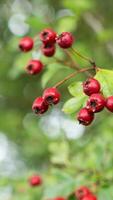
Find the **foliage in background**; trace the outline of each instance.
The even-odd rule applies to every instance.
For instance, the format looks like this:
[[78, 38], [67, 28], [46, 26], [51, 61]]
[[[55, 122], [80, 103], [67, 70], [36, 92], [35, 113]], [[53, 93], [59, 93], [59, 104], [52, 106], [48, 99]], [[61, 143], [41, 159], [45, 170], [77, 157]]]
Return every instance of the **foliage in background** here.
[[[16, 144], [21, 156], [21, 159], [24, 160], [27, 170], [21, 177], [21, 170], [19, 177], [14, 174], [14, 176], [5, 177], [1, 175], [0, 184], [1, 188], [10, 185], [12, 189], [12, 200], [30, 200], [51, 198], [60, 195], [67, 196], [71, 194], [75, 188], [81, 185], [86, 185], [93, 189], [98, 195], [99, 200], [111, 200], [113, 196], [112, 186], [113, 182], [113, 147], [112, 143], [113, 125], [113, 115], [106, 112], [98, 114], [94, 124], [90, 127], [86, 128], [83, 136], [78, 139], [68, 139], [62, 126], [60, 123], [59, 134], [55, 137], [51, 137], [43, 127], [49, 114], [41, 119], [33, 115], [31, 111], [32, 100], [42, 93], [42, 88], [53, 85], [67, 75], [73, 71], [62, 64], [58, 64], [54, 58], [48, 59], [40, 55], [37, 43], [37, 49], [33, 56], [40, 57], [44, 63], [49, 63], [41, 76], [31, 77], [27, 75], [24, 70], [25, 65], [32, 55], [28, 54], [24, 55], [19, 52], [17, 47], [20, 36], [13, 35], [8, 28], [8, 20], [13, 15], [12, 6], [13, 1], [6, 1], [0, 1], [0, 26], [2, 31], [0, 31], [0, 94], [0, 131], [4, 133], [8, 138]], [[43, 1], [31, 0], [32, 8], [26, 19], [26, 23], [30, 26], [29, 35], [33, 36], [45, 27], [51, 26], [59, 33], [63, 31], [72, 31], [75, 37], [75, 45], [77, 49], [87, 55], [94, 58], [98, 66], [103, 68], [112, 69], [113, 55], [113, 46], [112, 42], [113, 38], [112, 21], [113, 15], [112, 11], [113, 5], [113, 1], [91, 0], [61, 0], [56, 2], [56, 0], [47, 0]], [[76, 80], [80, 80], [87, 77], [80, 75], [60, 88], [62, 95], [62, 103], [69, 99], [63, 109], [67, 113], [73, 115], [81, 106], [85, 97], [80, 94], [75, 100]], [[41, 174], [44, 180], [44, 186], [37, 189], [31, 189], [27, 183], [28, 176], [35, 172]], [[95, 77], [103, 82], [103, 86], [111, 80], [109, 92], [107, 87], [104, 95], [112, 95], [112, 74], [109, 75], [109, 80], [103, 79], [100, 72]], [[81, 68], [86, 66], [88, 63], [81, 62], [78, 57], [74, 58]], [[64, 55], [58, 48], [56, 56], [60, 59]], [[20, 1], [22, 12], [25, 13], [27, 9], [23, 5], [24, 1]], [[53, 134], [55, 128], [51, 126]], [[79, 131], [75, 126], [75, 132]], [[104, 75], [110, 71], [104, 72]], [[78, 100], [77, 107], [75, 105]], [[43, 198], [41, 195], [43, 190]], [[62, 117], [62, 112], [59, 117]], [[52, 115], [50, 110], [51, 117]]]

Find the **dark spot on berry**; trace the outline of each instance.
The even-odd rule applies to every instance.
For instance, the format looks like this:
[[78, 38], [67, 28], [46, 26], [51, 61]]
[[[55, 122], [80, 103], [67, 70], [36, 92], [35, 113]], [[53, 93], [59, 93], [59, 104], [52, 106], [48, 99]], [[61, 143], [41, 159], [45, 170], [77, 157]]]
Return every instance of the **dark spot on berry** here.
[[40, 113], [40, 109], [37, 107], [36, 106], [33, 110], [35, 114], [36, 114]]
[[44, 39], [46, 39], [47, 35], [48, 37], [48, 32], [43, 32], [43, 34], [42, 34]]
[[30, 72], [32, 69], [33, 65], [30, 64], [30, 66], [29, 64], [27, 68]]
[[96, 101], [91, 101], [90, 104], [91, 107], [96, 107], [97, 103]]
[[53, 97], [52, 96], [48, 96], [46, 99], [46, 101], [50, 104], [54, 103], [53, 102]]

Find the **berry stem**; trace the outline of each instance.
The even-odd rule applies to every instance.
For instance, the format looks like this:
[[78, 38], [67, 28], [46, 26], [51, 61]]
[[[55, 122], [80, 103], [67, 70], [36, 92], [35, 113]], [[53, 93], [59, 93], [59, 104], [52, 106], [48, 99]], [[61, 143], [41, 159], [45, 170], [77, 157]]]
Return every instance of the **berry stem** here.
[[73, 68], [77, 70], [79, 70], [79, 67], [77, 63], [75, 63], [75, 61], [73, 59], [71, 54], [68, 50], [64, 49], [63, 49], [66, 55], [69, 59], [71, 62]]
[[73, 53], [77, 55], [81, 58], [89, 62], [90, 64], [94, 66], [95, 69], [96, 67], [95, 61], [94, 61], [88, 57], [87, 57], [83, 55], [75, 49], [71, 47], [72, 54]]
[[55, 58], [57, 62], [67, 66], [73, 69], [75, 69], [75, 67], [70, 63], [64, 60], [62, 60], [58, 58], [55, 57]]
[[91, 68], [87, 68], [81, 69], [76, 72], [72, 73], [66, 77], [62, 80], [58, 82], [58, 83], [54, 85], [54, 87], [58, 87], [71, 78], [72, 78], [78, 74], [80, 73], [87, 72], [89, 70], [95, 69], [93, 68], [89, 67]]

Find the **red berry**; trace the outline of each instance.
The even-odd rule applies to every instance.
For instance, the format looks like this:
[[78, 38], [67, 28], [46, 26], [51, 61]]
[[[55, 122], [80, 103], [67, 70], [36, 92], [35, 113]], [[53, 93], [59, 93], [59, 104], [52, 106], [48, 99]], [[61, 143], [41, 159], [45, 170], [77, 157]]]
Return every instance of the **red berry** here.
[[77, 118], [80, 124], [87, 126], [90, 125], [94, 118], [94, 114], [90, 112], [89, 111], [87, 108], [82, 108], [79, 112]]
[[31, 51], [34, 45], [34, 42], [32, 38], [28, 37], [25, 37], [21, 39], [19, 43], [19, 47], [21, 51], [26, 52], [30, 51], [30, 49]]
[[35, 175], [29, 178], [29, 184], [32, 186], [38, 186], [42, 184], [42, 178], [40, 176], [36, 175]]
[[84, 196], [82, 200], [97, 200], [96, 196], [95, 196], [91, 194], [87, 196]]
[[48, 88], [44, 91], [43, 96], [44, 100], [46, 103], [51, 105], [52, 104], [57, 104], [60, 100], [60, 96], [61, 96], [57, 89], [55, 88]]
[[107, 98], [106, 101], [106, 105], [105, 105], [108, 110], [112, 112], [113, 112], [113, 96], [111, 96]]
[[43, 68], [43, 65], [41, 61], [37, 60], [31, 60], [28, 64], [26, 68], [27, 72], [32, 75], [33, 75], [37, 74], [41, 72]]
[[47, 28], [49, 29], [44, 29], [40, 34], [40, 38], [43, 43], [46, 44], [54, 44], [56, 41], [56, 32], [55, 32], [51, 29]]
[[42, 53], [46, 56], [48, 57], [52, 57], [55, 53], [56, 49], [54, 44], [43, 44], [41, 48]]
[[83, 186], [82, 186], [76, 190], [75, 195], [79, 200], [82, 200], [84, 196], [86, 196], [90, 194], [91, 194], [91, 192], [87, 187]]
[[62, 48], [68, 48], [72, 46], [74, 40], [72, 34], [69, 32], [62, 32], [62, 34], [57, 37], [56, 40], [57, 44]]
[[83, 90], [86, 95], [90, 96], [91, 94], [98, 93], [100, 90], [100, 83], [98, 82], [99, 81], [93, 78], [90, 78], [88, 79], [84, 82], [83, 83]]
[[66, 200], [66, 198], [62, 197], [58, 197], [54, 198], [54, 200]]
[[87, 102], [87, 103], [86, 107], [89, 111], [94, 113], [99, 112], [103, 110], [105, 105], [105, 100], [103, 96], [99, 93], [95, 93], [97, 94], [92, 94], [89, 98]]
[[48, 109], [48, 105], [45, 103], [43, 98], [41, 97], [39, 97], [35, 99], [32, 106], [32, 109], [35, 114], [41, 114], [45, 113]]

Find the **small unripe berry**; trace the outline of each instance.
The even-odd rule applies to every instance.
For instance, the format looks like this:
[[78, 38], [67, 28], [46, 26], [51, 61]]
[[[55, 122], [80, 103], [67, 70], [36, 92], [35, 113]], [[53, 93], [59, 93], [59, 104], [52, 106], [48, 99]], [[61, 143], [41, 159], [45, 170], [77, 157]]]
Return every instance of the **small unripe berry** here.
[[40, 38], [43, 43], [46, 44], [54, 44], [56, 41], [56, 32], [55, 32], [51, 29], [47, 28], [49, 29], [44, 29], [40, 34]]
[[113, 96], [111, 96], [107, 98], [106, 101], [106, 105], [105, 105], [108, 110], [112, 112], [113, 112]]
[[88, 190], [90, 189], [85, 186], [82, 186], [76, 190], [75, 195], [77, 198], [77, 199], [82, 200], [84, 196], [86, 196], [92, 193], [90, 192], [92, 191]]
[[30, 51], [30, 49], [31, 51], [34, 45], [34, 42], [32, 38], [28, 37], [25, 37], [21, 39], [19, 43], [19, 47], [21, 51], [26, 52]]
[[77, 118], [80, 124], [87, 126], [90, 125], [94, 118], [94, 114], [90, 112], [89, 111], [87, 108], [82, 108], [79, 112], [77, 116]]
[[42, 53], [46, 56], [48, 57], [52, 57], [55, 53], [56, 49], [54, 44], [43, 44], [41, 48]]
[[97, 200], [97, 197], [93, 195], [89, 194], [91, 195], [85, 196], [84, 196], [82, 200]]
[[39, 60], [30, 60], [26, 68], [26, 69], [28, 73], [29, 74], [33, 75], [37, 74], [41, 72], [43, 68], [43, 65], [41, 61]]
[[48, 109], [48, 105], [47, 105], [42, 97], [39, 97], [35, 99], [32, 106], [32, 109], [35, 114], [41, 114], [45, 113]]
[[91, 94], [98, 93], [100, 90], [100, 83], [98, 82], [99, 81], [93, 78], [90, 78], [88, 79], [84, 82], [83, 83], [83, 90], [86, 95], [90, 96]]
[[95, 93], [97, 94], [92, 94], [89, 98], [87, 102], [86, 108], [91, 112], [95, 113], [99, 112], [103, 110], [105, 105], [105, 100], [103, 96], [99, 93]]
[[35, 175], [29, 178], [29, 184], [32, 186], [38, 186], [42, 184], [42, 180], [41, 176]]
[[57, 37], [56, 40], [57, 44], [62, 48], [68, 48], [72, 46], [74, 39], [71, 33], [69, 32], [62, 32], [62, 34]]
[[46, 103], [51, 105], [52, 104], [57, 104], [60, 100], [60, 96], [61, 96], [59, 92], [56, 88], [48, 88], [44, 91], [43, 96], [44, 100]]

